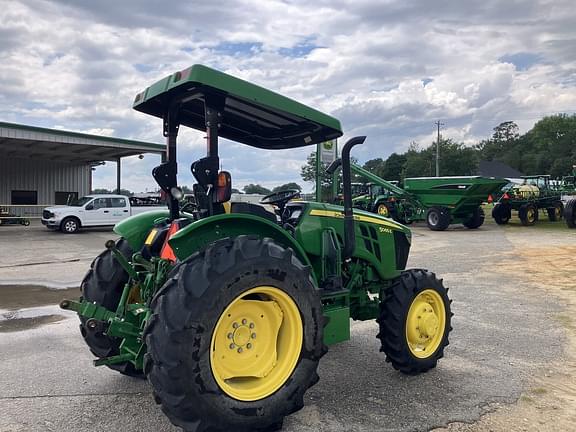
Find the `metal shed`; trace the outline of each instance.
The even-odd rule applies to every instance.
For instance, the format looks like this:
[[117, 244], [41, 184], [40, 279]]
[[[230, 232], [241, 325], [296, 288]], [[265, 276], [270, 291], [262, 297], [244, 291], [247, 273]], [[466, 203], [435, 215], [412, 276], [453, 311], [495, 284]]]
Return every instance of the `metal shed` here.
[[9, 123], [0, 122], [0, 205], [5, 207], [64, 204], [69, 196], [80, 196], [90, 193], [92, 168], [104, 161], [112, 161], [117, 163], [117, 189], [121, 188], [121, 158], [129, 156], [150, 153], [164, 155], [166, 145], [110, 137]]

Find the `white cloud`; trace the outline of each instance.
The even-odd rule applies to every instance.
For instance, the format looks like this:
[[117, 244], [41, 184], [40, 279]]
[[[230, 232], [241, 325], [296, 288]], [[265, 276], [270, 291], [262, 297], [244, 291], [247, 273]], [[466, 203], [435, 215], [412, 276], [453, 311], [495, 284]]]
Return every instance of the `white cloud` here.
[[[341, 118], [346, 135], [368, 134], [367, 144], [355, 152], [362, 160], [404, 150], [413, 139], [426, 146], [435, 136], [434, 122], [439, 119], [445, 123], [444, 135], [470, 144], [490, 134], [492, 128], [502, 121], [516, 120], [524, 132], [543, 115], [575, 109], [576, 95], [575, 9], [569, 0], [530, 0], [470, 2], [451, 0], [433, 5], [422, 0], [407, 2], [396, 0], [319, 0], [313, 4], [303, 0], [223, 0], [217, 3], [176, 1], [167, 4], [150, 0], [100, 1], [6, 0], [0, 12], [0, 120], [83, 131], [163, 143], [161, 121], [130, 110], [135, 94], [156, 80], [196, 62], [206, 64], [267, 87]], [[285, 153], [264, 152], [223, 143], [221, 158], [237, 184], [257, 182], [270, 186], [290, 181], [299, 181], [299, 167], [311, 149]], [[183, 183], [192, 183], [189, 163], [202, 154], [205, 143], [201, 131], [181, 131], [180, 158]], [[156, 162], [149, 158], [125, 165], [124, 184], [135, 189], [155, 186], [149, 172]], [[113, 164], [95, 170], [95, 185], [115, 184]], [[529, 64], [513, 64], [524, 56], [534, 60]]]

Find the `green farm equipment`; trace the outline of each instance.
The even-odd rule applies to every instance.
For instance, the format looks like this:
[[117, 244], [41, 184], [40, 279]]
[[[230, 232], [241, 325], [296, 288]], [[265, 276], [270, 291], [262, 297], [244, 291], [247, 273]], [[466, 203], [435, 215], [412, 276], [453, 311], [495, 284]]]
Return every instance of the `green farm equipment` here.
[[[397, 222], [366, 212], [351, 209], [350, 152], [353, 146], [363, 144], [365, 137], [352, 138], [344, 145], [341, 158], [344, 206], [294, 200], [294, 190], [266, 197], [265, 203], [276, 206], [276, 215], [253, 203], [230, 203], [231, 175], [219, 169], [219, 137], [266, 150], [300, 148], [342, 136], [339, 120], [265, 89], [198, 64], [160, 80], [135, 97], [134, 109], [162, 119], [167, 143], [167, 160], [152, 171], [155, 179], [168, 198], [168, 209], [146, 212], [124, 220], [114, 228], [121, 239], [107, 242], [105, 251], [95, 259], [83, 282], [81, 301], [63, 300], [61, 307], [79, 313], [81, 333], [97, 359], [95, 365], [103, 365], [127, 375], [147, 377], [153, 388], [155, 399], [172, 422], [187, 431], [265, 431], [279, 429], [285, 416], [303, 408], [305, 392], [318, 381], [317, 366], [329, 345], [350, 339], [350, 319], [378, 321], [381, 349], [392, 366], [405, 374], [418, 374], [436, 366], [448, 342], [452, 314], [447, 290], [435, 274], [425, 270], [405, 270], [411, 242], [411, 232]], [[189, 213], [178, 207], [182, 193], [177, 184], [176, 143], [180, 125], [206, 131], [208, 155], [192, 163], [196, 205]], [[338, 163], [328, 168], [332, 174]]]
[[353, 207], [382, 215], [380, 216], [390, 217], [389, 206], [388, 202], [391, 196], [390, 192], [385, 189], [381, 186], [373, 183], [367, 183], [363, 185], [363, 193], [353, 196]]
[[478, 228], [484, 223], [484, 213], [481, 207], [482, 202], [486, 201], [489, 195], [500, 189], [507, 184], [507, 180], [496, 178], [475, 176], [453, 177], [436, 177], [408, 178], [404, 180], [404, 189], [387, 181], [356, 165], [352, 165], [352, 171], [358, 175], [365, 178], [379, 187], [379, 195], [373, 194], [370, 198], [370, 206], [369, 210], [383, 215], [387, 215], [404, 224], [409, 224], [416, 221], [426, 221], [428, 228], [437, 231], [445, 230], [451, 224], [461, 223], [472, 230]]
[[558, 221], [563, 217], [564, 211], [564, 207], [561, 200], [562, 192], [560, 187], [556, 187], [551, 184], [550, 175], [536, 175], [534, 176], [522, 176], [523, 184], [511, 184], [502, 190], [502, 192], [495, 202], [492, 215], [497, 224], [503, 225], [508, 223], [511, 219], [513, 210], [517, 212], [522, 225], [529, 226], [533, 225], [538, 221], [540, 210], [546, 210], [549, 221]]
[[570, 199], [566, 204], [565, 208], [564, 209], [564, 215], [565, 221], [568, 227], [571, 228], [576, 228], [576, 199]]

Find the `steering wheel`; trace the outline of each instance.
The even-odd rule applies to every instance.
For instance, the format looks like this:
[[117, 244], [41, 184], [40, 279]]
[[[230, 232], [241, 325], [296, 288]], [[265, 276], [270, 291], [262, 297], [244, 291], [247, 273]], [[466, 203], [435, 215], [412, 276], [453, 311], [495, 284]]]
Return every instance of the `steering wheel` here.
[[275, 205], [281, 208], [283, 208], [287, 202], [296, 197], [300, 196], [300, 191], [293, 189], [281, 191], [267, 195], [260, 199], [259, 204], [266, 204]]

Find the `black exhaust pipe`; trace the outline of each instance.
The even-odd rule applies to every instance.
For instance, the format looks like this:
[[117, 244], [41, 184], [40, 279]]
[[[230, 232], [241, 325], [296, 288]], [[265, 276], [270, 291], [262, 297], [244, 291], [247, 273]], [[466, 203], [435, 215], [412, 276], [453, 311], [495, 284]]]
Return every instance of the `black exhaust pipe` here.
[[344, 242], [343, 259], [347, 259], [353, 256], [355, 248], [355, 233], [353, 213], [352, 202], [351, 177], [350, 158], [350, 154], [352, 147], [364, 143], [366, 136], [358, 136], [348, 140], [342, 150], [342, 154], [341, 159], [335, 161], [328, 167], [327, 172], [332, 175], [341, 164], [342, 168], [342, 177], [343, 175], [342, 187], [344, 206]]

